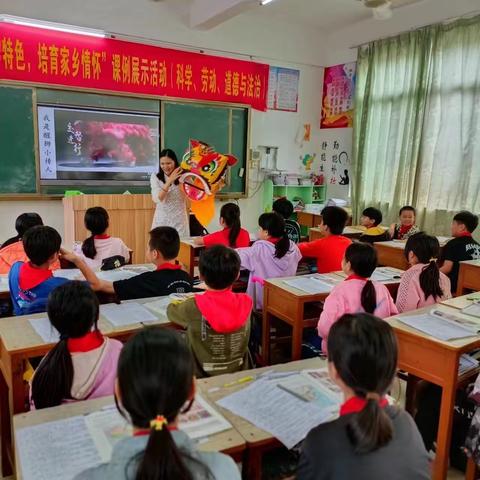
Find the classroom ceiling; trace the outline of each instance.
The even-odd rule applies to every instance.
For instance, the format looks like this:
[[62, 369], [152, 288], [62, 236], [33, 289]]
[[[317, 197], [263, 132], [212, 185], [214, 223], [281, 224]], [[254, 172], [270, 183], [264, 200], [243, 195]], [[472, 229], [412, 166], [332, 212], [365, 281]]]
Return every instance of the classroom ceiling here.
[[[278, 18], [328, 31], [337, 28], [347, 27], [372, 16], [372, 11], [364, 6], [363, 1], [357, 0], [277, 0], [272, 3], [258, 9], [255, 14]], [[409, 5], [421, 2], [425, 0], [392, 0], [392, 5], [394, 9], [399, 8], [403, 8]]]

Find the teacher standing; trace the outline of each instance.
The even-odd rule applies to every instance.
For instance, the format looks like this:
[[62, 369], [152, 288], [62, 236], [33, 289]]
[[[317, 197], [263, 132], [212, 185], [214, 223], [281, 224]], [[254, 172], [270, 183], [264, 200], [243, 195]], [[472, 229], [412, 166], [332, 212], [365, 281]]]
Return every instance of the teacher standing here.
[[156, 204], [156, 208], [152, 224], [152, 229], [161, 226], [169, 226], [175, 228], [178, 232], [181, 239], [189, 236], [189, 224], [187, 208], [187, 200], [179, 184], [179, 179], [181, 172], [176, 154], [172, 149], [165, 149], [160, 152], [160, 168], [157, 174], [153, 173], [150, 180], [151, 186], [152, 201]]

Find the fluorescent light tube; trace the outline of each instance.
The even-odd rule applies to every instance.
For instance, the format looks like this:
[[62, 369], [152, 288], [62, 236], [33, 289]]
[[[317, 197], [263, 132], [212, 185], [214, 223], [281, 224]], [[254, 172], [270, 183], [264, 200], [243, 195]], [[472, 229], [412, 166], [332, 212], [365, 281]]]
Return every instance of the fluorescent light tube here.
[[268, 4], [274, 1], [275, 0], [260, 0], [260, 5], [262, 5], [263, 6]]
[[0, 17], [0, 21], [26, 26], [70, 33], [79, 34], [101, 38], [105, 38], [107, 36], [106, 32], [99, 30], [62, 24], [57, 24], [57, 23], [12, 16], [5, 15]]

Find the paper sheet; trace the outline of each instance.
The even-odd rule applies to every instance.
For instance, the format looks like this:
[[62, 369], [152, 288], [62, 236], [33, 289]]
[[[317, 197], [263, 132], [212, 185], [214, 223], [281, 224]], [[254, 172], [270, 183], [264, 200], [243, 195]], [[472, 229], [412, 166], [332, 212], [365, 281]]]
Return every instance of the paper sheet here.
[[467, 354], [464, 354], [460, 356], [459, 363], [459, 375], [461, 375], [472, 369], [477, 368], [479, 365], [479, 361], [476, 359]]
[[133, 270], [115, 269], [117, 270], [101, 271], [96, 272], [97, 277], [103, 280], [112, 282], [122, 280], [128, 279], [139, 275], [139, 272], [132, 271]]
[[100, 314], [104, 316], [111, 324], [117, 327], [135, 324], [137, 323], [158, 322], [159, 320], [157, 316], [156, 316], [142, 305], [136, 302], [130, 303], [100, 305]]
[[197, 394], [195, 398], [195, 401], [190, 410], [186, 414], [182, 414], [179, 418], [179, 428], [189, 435], [190, 438], [195, 439], [203, 438], [232, 428], [231, 424], [199, 395]]
[[476, 301], [474, 302], [473, 302], [468, 306], [462, 309], [462, 313], [473, 316], [479, 318], [480, 318], [480, 302]]
[[476, 334], [472, 329], [443, 319], [427, 313], [425, 314], [397, 317], [399, 321], [422, 332], [444, 341], [468, 337]]
[[167, 309], [171, 302], [172, 303], [173, 299], [168, 297], [166, 297], [150, 302], [144, 303], [143, 306], [153, 311], [159, 315], [163, 317], [167, 317]]
[[284, 283], [290, 286], [307, 293], [312, 294], [323, 293], [327, 293], [331, 291], [333, 287], [333, 285], [320, 280], [310, 276], [306, 276], [302, 277], [298, 277], [294, 279], [289, 280], [285, 280]]
[[110, 461], [114, 445], [120, 440], [132, 434], [132, 427], [119, 413], [115, 405], [111, 405], [101, 410], [85, 416], [85, 423], [99, 454], [103, 463]]
[[42, 339], [46, 343], [55, 343], [59, 341], [60, 334], [51, 324], [49, 319], [46, 316], [41, 318], [31, 319], [28, 320], [32, 327], [35, 331]]
[[21, 429], [16, 432], [17, 453], [22, 470], [22, 480], [70, 480], [85, 469], [93, 467], [101, 463], [101, 459], [87, 429], [83, 415], [67, 419], [55, 421]]
[[217, 404], [244, 418], [256, 426], [270, 433], [290, 449], [303, 440], [310, 430], [321, 423], [331, 418], [331, 412], [327, 409], [320, 409], [317, 405], [298, 399], [293, 395], [279, 388], [276, 384], [277, 380], [258, 379], [249, 386], [218, 401]]

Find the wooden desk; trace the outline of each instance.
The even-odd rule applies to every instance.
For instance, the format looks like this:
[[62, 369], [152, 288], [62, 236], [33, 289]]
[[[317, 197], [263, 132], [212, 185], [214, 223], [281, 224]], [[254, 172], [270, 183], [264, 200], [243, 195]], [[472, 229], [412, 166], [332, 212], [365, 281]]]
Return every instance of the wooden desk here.
[[[434, 464], [432, 479], [437, 480], [446, 479], [448, 467], [456, 388], [478, 373], [476, 369], [458, 378], [458, 371], [459, 359], [461, 355], [480, 347], [480, 337], [476, 336], [448, 342], [441, 341], [401, 323], [398, 319], [413, 313], [410, 312], [387, 319], [394, 329], [398, 340], [399, 348], [398, 368], [407, 372], [414, 377], [423, 379], [442, 387], [442, 395], [438, 430], [436, 459]], [[426, 313], [433, 307], [427, 307], [416, 311], [416, 313]], [[453, 310], [450, 306], [437, 305], [442, 309]], [[407, 399], [411, 393], [407, 385]]]
[[442, 305], [448, 306], [460, 310], [472, 304], [472, 298], [475, 298], [475, 300], [480, 300], [480, 291], [478, 292], [473, 292], [469, 294], [464, 295], [452, 298], [441, 302]]
[[200, 252], [204, 249], [204, 246], [196, 246], [193, 241], [193, 237], [188, 239], [181, 239], [179, 255], [178, 254], [177, 260], [186, 267], [186, 271], [193, 277], [194, 275], [195, 264], [195, 260], [199, 257]]
[[[304, 211], [300, 212], [297, 212], [297, 221], [299, 225], [304, 226], [308, 228], [317, 227], [319, 226], [322, 220], [321, 214], [312, 213]], [[348, 213], [347, 225], [352, 225], [352, 212], [350, 208], [341, 207]]]
[[[265, 280], [264, 293], [264, 300], [262, 330], [262, 358], [265, 365], [270, 364], [270, 330], [273, 318], [277, 318], [291, 326], [292, 330], [292, 337], [291, 341], [292, 349], [291, 360], [300, 360], [301, 354], [302, 335], [304, 328], [316, 327], [321, 311], [320, 307], [315, 308], [313, 304], [324, 301], [330, 292], [310, 294], [286, 284], [284, 280], [291, 280], [299, 277], [286, 277]], [[399, 285], [400, 279], [384, 282], [394, 298]], [[335, 272], [328, 275], [340, 282], [346, 277], [342, 272]]]
[[[348, 226], [344, 228], [342, 235], [348, 238], [353, 239], [357, 239], [365, 232], [365, 227], [359, 226]], [[309, 229], [309, 241], [313, 241], [324, 237], [324, 234], [320, 228], [314, 227]]]
[[[405, 270], [409, 268], [409, 265], [404, 255], [404, 250], [406, 241], [392, 240], [393, 241], [375, 242], [373, 245], [377, 252], [378, 260], [379, 265], [389, 266]], [[437, 236], [441, 249], [451, 239], [448, 237]]]
[[[269, 433], [257, 427], [246, 420], [233, 414], [227, 410], [215, 404], [215, 408], [220, 411], [225, 418], [229, 421], [246, 442], [247, 448], [243, 469], [243, 478], [250, 480], [261, 480], [261, 466], [263, 453], [273, 448], [281, 446], [280, 442]], [[213, 403], [230, 394], [243, 388], [249, 384], [239, 384], [224, 389], [223, 385], [232, 382], [249, 375], [255, 376], [267, 370], [284, 371], [300, 371], [306, 369], [316, 369], [326, 367], [326, 360], [318, 358], [305, 360], [248, 371], [238, 372], [234, 374], [224, 375], [198, 380], [197, 385], [203, 397]]]
[[458, 274], [457, 290], [456, 295], [460, 296], [470, 291], [480, 291], [480, 260], [473, 260], [469, 261], [460, 262], [459, 275]]
[[[28, 320], [36, 318], [46, 318], [46, 313], [6, 318], [0, 320], [0, 425], [2, 472], [4, 476], [10, 475], [12, 466], [14, 464], [11, 437], [11, 416], [28, 410], [29, 406], [25, 396], [25, 387], [23, 379], [26, 361], [31, 358], [43, 356], [49, 352], [54, 344], [46, 344], [33, 328]], [[119, 327], [115, 327], [100, 314], [99, 327], [104, 335], [124, 342], [135, 333], [145, 326], [140, 323]], [[171, 323], [164, 317], [152, 311], [158, 318], [158, 323], [148, 323], [148, 325], [161, 325], [167, 327], [173, 327]], [[156, 300], [161, 297], [143, 299], [127, 301], [128, 302], [146, 303]]]
[[[24, 428], [81, 415], [86, 415], [100, 410], [105, 407], [115, 404], [113, 396], [78, 402], [16, 415], [13, 419], [13, 424], [14, 432]], [[208, 437], [198, 444], [199, 450], [206, 452], [221, 452], [233, 456], [236, 461], [241, 461], [246, 445], [245, 441], [236, 429], [232, 428]], [[19, 455], [15, 455], [16, 459], [16, 478], [19, 479], [23, 476], [19, 459]], [[19, 445], [15, 444], [16, 452]], [[217, 410], [219, 408], [213, 405]]]

